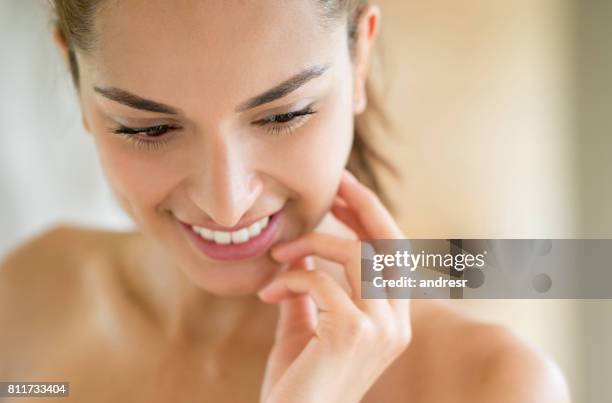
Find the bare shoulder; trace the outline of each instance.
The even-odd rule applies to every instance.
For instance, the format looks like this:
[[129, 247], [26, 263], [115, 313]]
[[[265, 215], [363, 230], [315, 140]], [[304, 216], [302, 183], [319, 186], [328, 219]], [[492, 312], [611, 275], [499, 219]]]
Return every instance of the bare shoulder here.
[[66, 225], [52, 228], [45, 231], [23, 243], [6, 255], [0, 262], [0, 285], [3, 297], [10, 295], [14, 302], [18, 299], [27, 302], [24, 294], [36, 299], [45, 299], [52, 293], [55, 301], [61, 302], [65, 298], [71, 298], [63, 292], [81, 285], [82, 275], [92, 270], [98, 265], [103, 265], [113, 259], [112, 253], [113, 249], [112, 245], [118, 243], [121, 234], [108, 231]]
[[558, 366], [543, 353], [505, 326], [482, 322], [469, 317], [445, 302], [430, 300], [412, 300], [413, 338], [411, 344], [389, 369], [378, 387], [381, 394], [386, 389], [397, 389], [391, 401], [402, 401], [401, 396], [413, 396], [415, 401], [460, 402], [471, 402], [525, 403], [532, 402], [570, 403], [569, 392], [564, 378]]
[[[522, 339], [508, 328], [498, 325], [485, 325], [481, 324], [473, 330], [493, 339], [487, 344], [487, 353], [481, 357], [478, 367], [481, 376], [480, 380], [475, 379], [474, 390], [478, 392], [479, 400], [485, 402], [494, 399], [499, 402], [533, 402], [570, 403], [570, 393], [564, 377], [557, 364], [542, 352]], [[477, 345], [470, 348], [476, 349]]]
[[76, 322], [88, 308], [90, 292], [93, 285], [97, 283], [112, 257], [102, 251], [109, 249], [104, 247], [116, 238], [109, 232], [70, 226], [60, 226], [45, 231], [20, 245], [3, 258], [0, 264], [0, 319], [3, 329], [0, 335], [0, 376], [9, 374], [10, 370], [16, 368], [13, 363], [27, 361], [28, 355], [47, 354], [49, 346], [59, 341], [67, 340], [67, 335], [74, 333]]
[[82, 241], [82, 237], [76, 235], [76, 230], [70, 227], [55, 227], [44, 232], [21, 244], [4, 257], [0, 266], [0, 293], [2, 314], [16, 320], [21, 317], [30, 317], [36, 319], [43, 317], [40, 313], [41, 309], [47, 312], [73, 296], [69, 293], [65, 293], [66, 289], [74, 287], [77, 280], [75, 273], [76, 263], [79, 259], [79, 251], [78, 242]]
[[[449, 316], [454, 317], [455, 329], [457, 339], [464, 347], [457, 353], [464, 358], [473, 357], [472, 366], [473, 374], [465, 377], [466, 385], [472, 385], [467, 390], [466, 402], [485, 402], [494, 401], [502, 403], [534, 402], [566, 403], [570, 402], [569, 391], [565, 380], [558, 366], [540, 350], [506, 326], [481, 322], [467, 317], [447, 306]], [[453, 329], [449, 329], [449, 335], [453, 333]]]
[[445, 347], [439, 360], [446, 362], [453, 374], [447, 374], [448, 377], [454, 376], [457, 383], [455, 391], [462, 385], [462, 392], [455, 401], [477, 402], [520, 403], [534, 402], [566, 403], [570, 401], [569, 394], [564, 378], [556, 364], [542, 352], [507, 327], [501, 325], [483, 322], [471, 318], [445, 303], [436, 300], [416, 313], [416, 320], [421, 321], [424, 325], [414, 324], [422, 329], [421, 338], [427, 337], [438, 341], [439, 345]]

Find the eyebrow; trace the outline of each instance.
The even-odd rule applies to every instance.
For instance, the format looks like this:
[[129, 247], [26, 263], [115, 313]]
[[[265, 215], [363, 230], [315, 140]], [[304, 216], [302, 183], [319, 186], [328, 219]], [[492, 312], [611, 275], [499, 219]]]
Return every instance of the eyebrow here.
[[329, 66], [327, 65], [316, 65], [308, 68], [286, 80], [280, 84], [266, 91], [259, 95], [253, 97], [238, 106], [235, 110], [238, 112], [242, 112], [274, 101], [283, 97], [296, 90], [311, 80], [322, 75], [328, 70]]
[[[242, 103], [234, 109], [238, 112], [242, 112], [272, 102], [285, 96], [301, 87], [311, 80], [324, 74], [328, 69], [329, 65], [315, 65], [309, 67], [274, 87], [260, 94], [253, 97]], [[144, 98], [119, 88], [113, 87], [102, 87], [94, 86], [94, 91], [110, 100], [117, 102], [135, 109], [158, 113], [175, 115], [178, 114], [178, 110], [171, 106], [155, 101]]]
[[176, 115], [178, 112], [175, 108], [158, 102], [146, 99], [121, 89], [113, 87], [106, 87], [104, 88], [95, 86], [94, 91], [109, 99], [135, 109], [166, 114]]

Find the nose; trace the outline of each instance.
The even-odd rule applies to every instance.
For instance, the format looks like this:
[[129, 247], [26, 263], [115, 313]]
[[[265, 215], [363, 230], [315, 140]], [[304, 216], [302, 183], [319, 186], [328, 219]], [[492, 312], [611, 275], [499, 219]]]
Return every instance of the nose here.
[[239, 147], [233, 146], [227, 141], [218, 141], [214, 146], [210, 144], [198, 161], [194, 179], [191, 183], [189, 195], [193, 202], [208, 215], [211, 220], [220, 225], [228, 227], [236, 226], [254, 204], [261, 193], [263, 188], [263, 183], [245, 152]]

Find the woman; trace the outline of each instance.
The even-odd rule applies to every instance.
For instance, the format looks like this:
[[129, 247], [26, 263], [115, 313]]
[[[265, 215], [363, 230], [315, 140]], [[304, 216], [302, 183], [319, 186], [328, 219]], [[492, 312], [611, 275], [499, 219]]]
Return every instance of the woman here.
[[366, 110], [366, 82], [370, 53], [380, 25], [379, 8], [358, 0], [259, 1], [55, 0], [58, 22], [55, 39], [72, 73], [82, 110], [83, 123], [95, 142], [106, 177], [122, 206], [140, 229], [128, 234], [63, 227], [47, 232], [9, 255], [0, 272], [0, 319], [4, 325], [0, 338], [0, 379], [9, 381], [69, 381], [73, 401], [180, 402], [568, 402], [565, 385], [555, 366], [503, 328], [471, 321], [438, 302], [418, 300], [359, 299], [359, 239], [402, 238], [403, 234], [376, 195], [345, 170], [350, 154], [355, 154], [354, 117]]

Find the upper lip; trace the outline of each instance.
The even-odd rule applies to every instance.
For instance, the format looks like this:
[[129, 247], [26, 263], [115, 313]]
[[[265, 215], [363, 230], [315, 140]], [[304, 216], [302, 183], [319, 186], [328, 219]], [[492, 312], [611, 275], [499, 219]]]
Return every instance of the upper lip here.
[[195, 226], [211, 230], [231, 232], [246, 228], [255, 223], [266, 217], [272, 216], [272, 215], [276, 214], [282, 210], [282, 208], [269, 214], [259, 216], [259, 218], [249, 219], [250, 220], [245, 220], [232, 227], [227, 227], [221, 226], [215, 223], [211, 222], [200, 224], [191, 223], [183, 222], [190, 226]]

